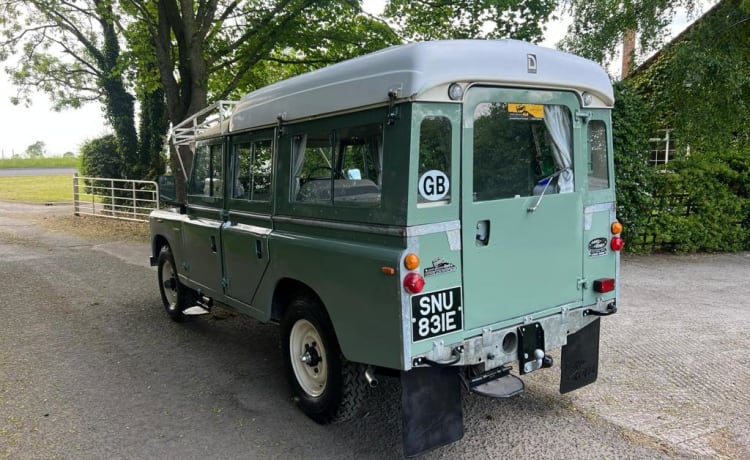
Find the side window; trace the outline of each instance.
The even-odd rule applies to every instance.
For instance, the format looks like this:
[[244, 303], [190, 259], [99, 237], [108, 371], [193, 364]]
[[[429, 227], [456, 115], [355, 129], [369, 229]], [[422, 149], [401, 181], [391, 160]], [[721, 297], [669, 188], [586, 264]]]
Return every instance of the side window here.
[[336, 131], [335, 141], [336, 149], [335, 168], [333, 176], [333, 188], [334, 204], [343, 204], [349, 206], [372, 206], [380, 203], [380, 197], [381, 174], [383, 157], [382, 142], [382, 126], [377, 124], [341, 129]]
[[209, 146], [200, 146], [196, 149], [196, 153], [193, 162], [191, 178], [189, 190], [189, 195], [208, 197], [222, 197], [222, 146], [219, 144]]
[[588, 180], [589, 190], [602, 190], [610, 187], [609, 179], [607, 141], [607, 133], [605, 123], [599, 120], [594, 120], [589, 123], [588, 128], [589, 161]]
[[432, 116], [423, 118], [420, 126], [418, 175], [419, 179], [418, 190], [418, 204], [436, 202], [449, 203], [451, 199], [450, 191], [451, 171], [452, 139], [452, 129], [450, 119], [440, 116]]
[[254, 201], [270, 201], [272, 166], [272, 141], [268, 139], [242, 143], [235, 145], [234, 156], [234, 180], [232, 198]]
[[382, 171], [382, 125], [368, 125], [356, 127], [343, 128], [328, 132], [309, 133], [295, 136], [293, 140], [294, 163], [293, 161], [292, 201], [298, 202], [352, 206], [377, 206], [380, 202], [380, 191]]
[[574, 190], [572, 158], [572, 127], [570, 111], [565, 106], [510, 103], [480, 103], [474, 110], [473, 149], [473, 201], [483, 201], [555, 193], [568, 193]]
[[292, 200], [298, 202], [329, 203], [331, 199], [331, 177], [333, 169], [331, 138], [331, 132], [320, 132], [300, 135], [295, 136], [293, 140], [293, 150], [294, 156], [293, 169], [293, 185]]

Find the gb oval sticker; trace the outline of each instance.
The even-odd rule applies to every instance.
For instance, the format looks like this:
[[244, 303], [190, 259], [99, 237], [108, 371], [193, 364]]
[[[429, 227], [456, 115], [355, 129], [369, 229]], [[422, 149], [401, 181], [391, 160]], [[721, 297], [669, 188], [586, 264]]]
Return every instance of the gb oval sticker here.
[[420, 177], [418, 187], [420, 195], [427, 200], [432, 201], [437, 201], [443, 199], [448, 194], [450, 187], [449, 178], [444, 172], [437, 170], [431, 170], [426, 172]]

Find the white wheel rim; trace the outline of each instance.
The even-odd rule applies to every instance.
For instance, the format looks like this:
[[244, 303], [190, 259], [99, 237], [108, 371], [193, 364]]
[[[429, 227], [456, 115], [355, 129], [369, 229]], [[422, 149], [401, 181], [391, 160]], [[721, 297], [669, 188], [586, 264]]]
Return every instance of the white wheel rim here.
[[[328, 358], [320, 334], [313, 324], [306, 320], [300, 319], [294, 324], [290, 333], [289, 344], [290, 356], [293, 370], [297, 381], [304, 392], [313, 397], [319, 397], [325, 390], [327, 383], [327, 362]], [[319, 360], [315, 360], [316, 355]]]
[[[176, 308], [177, 300], [177, 276], [171, 262], [167, 259], [162, 266], [162, 286], [168, 305], [169, 310], [173, 310]], [[169, 280], [173, 280], [171, 287], [167, 287], [163, 284]]]

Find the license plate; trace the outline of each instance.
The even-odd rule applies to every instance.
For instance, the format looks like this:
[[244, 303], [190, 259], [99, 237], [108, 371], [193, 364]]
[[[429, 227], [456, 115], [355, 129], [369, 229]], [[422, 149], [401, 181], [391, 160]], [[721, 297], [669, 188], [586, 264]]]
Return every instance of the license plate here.
[[462, 329], [462, 317], [463, 319], [461, 288], [457, 287], [449, 289], [431, 292], [411, 297], [412, 315], [412, 338], [414, 342], [454, 332]]

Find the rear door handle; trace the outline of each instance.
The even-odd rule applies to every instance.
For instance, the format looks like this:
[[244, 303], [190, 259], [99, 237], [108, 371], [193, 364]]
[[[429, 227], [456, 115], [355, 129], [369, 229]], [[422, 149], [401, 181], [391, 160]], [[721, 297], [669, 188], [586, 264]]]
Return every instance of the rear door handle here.
[[210, 247], [212, 252], [215, 253], [217, 252], [217, 248], [215, 236], [211, 235], [213, 236], [210, 236]]
[[261, 240], [256, 240], [255, 243], [255, 249], [257, 258], [260, 259], [262, 258], [262, 247]]
[[490, 233], [490, 220], [479, 220], [476, 225], [476, 246], [485, 246], [489, 243]]

